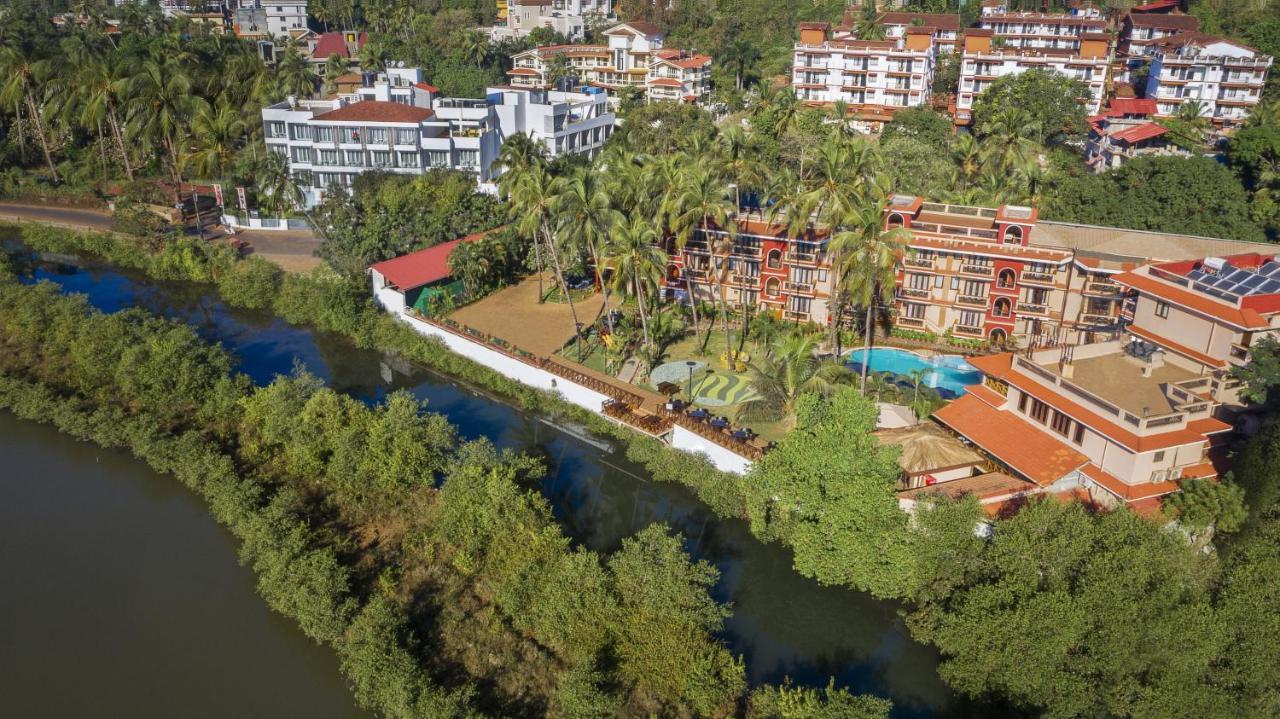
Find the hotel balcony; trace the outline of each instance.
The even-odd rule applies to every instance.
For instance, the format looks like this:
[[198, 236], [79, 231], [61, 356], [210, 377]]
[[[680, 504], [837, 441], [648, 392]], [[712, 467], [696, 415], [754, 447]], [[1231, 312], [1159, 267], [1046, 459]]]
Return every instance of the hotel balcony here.
[[1016, 309], [1018, 313], [1041, 316], [1046, 316], [1048, 313], [1048, 305], [1027, 303], [1018, 303]]
[[988, 298], [984, 296], [971, 296], [961, 295], [956, 300], [957, 304], [968, 306], [984, 308], [987, 306]]
[[733, 273], [731, 276], [731, 282], [736, 285], [744, 285], [754, 287], [759, 285], [760, 277], [758, 276], [753, 276], [741, 273]]
[[1053, 273], [1047, 273], [1028, 270], [1023, 270], [1020, 275], [1020, 280], [1024, 282], [1053, 285], [1055, 281]]
[[924, 319], [914, 318], [900, 316], [896, 318], [895, 323], [898, 326], [912, 328], [918, 328], [922, 329], [926, 327], [926, 323]]
[[974, 276], [985, 278], [991, 278], [994, 274], [994, 266], [967, 264], [962, 264], [960, 274]]
[[788, 310], [784, 312], [784, 318], [799, 321], [809, 321], [809, 314], [806, 312], [800, 312]]
[[955, 325], [953, 329], [953, 334], [969, 337], [982, 337], [984, 332], [983, 328], [975, 326]]
[[1249, 362], [1250, 356], [1249, 349], [1245, 346], [1233, 343], [1228, 353], [1228, 360], [1232, 365], [1239, 366], [1244, 366]]
[[803, 283], [788, 281], [784, 283], [784, 290], [789, 293], [811, 296], [814, 294], [814, 285], [811, 283]]
[[762, 249], [758, 246], [751, 246], [735, 245], [732, 250], [732, 254], [736, 256], [759, 258], [761, 255]]
[[903, 261], [904, 266], [915, 268], [934, 268], [934, 259], [931, 257], [905, 257]]
[[1083, 292], [1086, 295], [1106, 297], [1121, 297], [1125, 291], [1123, 287], [1115, 283], [1109, 282], [1100, 282], [1090, 281], [1085, 284]]
[[902, 298], [930, 299], [932, 295], [931, 290], [925, 289], [920, 289], [905, 287], [901, 287], [897, 289], [897, 297]]
[[1081, 315], [1080, 320], [1081, 324], [1092, 326], [1098, 326], [1105, 327], [1110, 326], [1118, 322], [1119, 317], [1107, 314], [1091, 314], [1087, 313]]
[[821, 254], [817, 252], [804, 252], [792, 250], [786, 253], [786, 261], [794, 265], [801, 266], [817, 266], [821, 258]]

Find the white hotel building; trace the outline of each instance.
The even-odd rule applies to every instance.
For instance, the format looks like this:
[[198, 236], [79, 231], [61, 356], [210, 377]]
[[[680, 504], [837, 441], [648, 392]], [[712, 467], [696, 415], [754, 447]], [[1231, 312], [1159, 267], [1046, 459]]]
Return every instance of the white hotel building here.
[[829, 25], [825, 23], [803, 23], [800, 27], [800, 38], [794, 49], [792, 83], [798, 99], [804, 102], [823, 103], [846, 102], [856, 112], [884, 110], [890, 112], [899, 108], [923, 105], [930, 99], [936, 54], [933, 38], [934, 29], [921, 26], [908, 28], [902, 38], [880, 41], [831, 39]]
[[1249, 47], [1227, 39], [1198, 32], [1185, 32], [1155, 43], [1145, 96], [1156, 100], [1158, 116], [1174, 116], [1183, 103], [1198, 100], [1202, 105], [1202, 115], [1211, 118], [1215, 124], [1228, 127], [1241, 124], [1260, 101], [1267, 74], [1274, 59]]
[[481, 188], [492, 192], [497, 170], [494, 166], [503, 140], [517, 133], [526, 134], [544, 146], [551, 157], [567, 154], [596, 154], [613, 130], [616, 117], [606, 109], [606, 96], [508, 87], [488, 88], [485, 99], [437, 98], [434, 89], [422, 82], [419, 69], [392, 69], [350, 95], [325, 100], [287, 101], [262, 109], [267, 148], [288, 158], [291, 173], [303, 188], [307, 207], [319, 203], [331, 187], [349, 188], [358, 174], [373, 170], [420, 175], [431, 169], [449, 169], [472, 173]]
[[1080, 81], [1088, 87], [1090, 95], [1087, 105], [1088, 115], [1099, 114], [1105, 93], [1109, 68], [1110, 36], [1103, 34], [1088, 34], [1078, 37], [1078, 49], [1065, 49], [1018, 47], [992, 42], [996, 36], [988, 29], [972, 29], [966, 32], [956, 106], [956, 123], [961, 125], [972, 123], [972, 109], [977, 97], [1001, 77], [1020, 74], [1032, 69], [1041, 69], [1058, 73]]

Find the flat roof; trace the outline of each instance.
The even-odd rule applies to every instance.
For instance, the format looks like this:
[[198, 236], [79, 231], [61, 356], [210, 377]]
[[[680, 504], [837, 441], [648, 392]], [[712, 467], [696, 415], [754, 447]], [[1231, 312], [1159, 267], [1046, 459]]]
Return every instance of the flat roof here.
[[[1152, 415], [1166, 414], [1175, 411], [1174, 405], [1165, 394], [1163, 388], [1168, 384], [1194, 379], [1197, 375], [1180, 367], [1167, 363], [1163, 366], [1152, 369], [1149, 378], [1142, 375], [1143, 362], [1120, 352], [1110, 354], [1082, 359], [1076, 359], [1072, 362], [1073, 372], [1070, 382], [1106, 400], [1139, 417], [1146, 413]], [[1037, 363], [1058, 375], [1057, 361]]]

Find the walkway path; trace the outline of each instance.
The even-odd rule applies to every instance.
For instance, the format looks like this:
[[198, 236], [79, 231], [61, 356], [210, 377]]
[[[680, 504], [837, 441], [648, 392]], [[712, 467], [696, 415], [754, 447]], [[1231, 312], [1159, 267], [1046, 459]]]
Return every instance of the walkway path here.
[[[292, 272], [306, 272], [319, 265], [322, 261], [313, 256], [321, 241], [308, 231], [240, 231], [235, 236], [247, 243], [251, 252]], [[110, 214], [103, 210], [0, 202], [0, 220], [11, 220], [37, 222], [61, 228], [77, 230], [109, 231], [113, 223]]]

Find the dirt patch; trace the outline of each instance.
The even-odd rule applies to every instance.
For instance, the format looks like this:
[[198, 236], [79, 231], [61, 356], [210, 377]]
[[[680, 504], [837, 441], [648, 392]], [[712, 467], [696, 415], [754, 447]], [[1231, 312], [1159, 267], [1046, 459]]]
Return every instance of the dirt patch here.
[[[569, 305], [551, 302], [539, 303], [539, 281], [534, 276], [451, 313], [450, 318], [460, 323], [501, 338], [522, 349], [543, 356], [551, 356], [574, 337], [574, 328]], [[578, 320], [585, 325], [593, 323], [602, 313], [604, 306], [603, 294], [596, 293], [575, 304]], [[550, 291], [552, 282], [549, 275], [544, 278], [543, 290]], [[611, 299], [611, 304], [616, 305], [616, 300]]]

